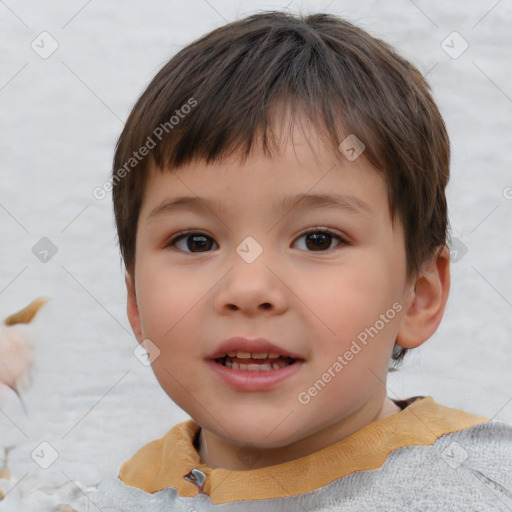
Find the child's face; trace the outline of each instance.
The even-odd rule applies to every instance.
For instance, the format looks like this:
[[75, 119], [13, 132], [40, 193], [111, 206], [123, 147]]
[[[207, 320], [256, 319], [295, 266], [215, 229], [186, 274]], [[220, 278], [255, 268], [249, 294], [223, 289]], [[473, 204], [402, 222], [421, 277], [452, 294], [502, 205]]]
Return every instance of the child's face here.
[[[129, 318], [139, 341], [149, 339], [161, 352], [152, 364], [156, 377], [169, 396], [213, 437], [234, 447], [249, 443], [261, 449], [280, 448], [302, 441], [313, 447], [320, 436], [348, 434], [375, 419], [381, 412], [386, 394], [385, 384], [391, 352], [404, 315], [412, 301], [411, 284], [407, 283], [404, 235], [400, 222], [391, 223], [384, 179], [362, 158], [352, 161], [337, 159], [323, 142], [314, 142], [314, 153], [298, 130], [280, 155], [266, 157], [258, 150], [243, 164], [233, 158], [207, 166], [203, 161], [164, 174], [150, 171], [137, 228], [135, 279], [136, 304], [129, 278]], [[262, 390], [240, 389], [222, 380], [209, 357], [225, 340], [235, 336], [266, 339], [303, 359], [287, 378]], [[314, 205], [279, 208], [281, 200], [302, 194], [346, 197], [343, 207]], [[182, 195], [217, 204], [210, 210], [181, 206], [151, 215], [158, 208]], [[183, 237], [172, 246], [165, 245], [176, 234], [187, 229], [201, 235]], [[326, 236], [318, 232], [319, 228], [330, 230]]]

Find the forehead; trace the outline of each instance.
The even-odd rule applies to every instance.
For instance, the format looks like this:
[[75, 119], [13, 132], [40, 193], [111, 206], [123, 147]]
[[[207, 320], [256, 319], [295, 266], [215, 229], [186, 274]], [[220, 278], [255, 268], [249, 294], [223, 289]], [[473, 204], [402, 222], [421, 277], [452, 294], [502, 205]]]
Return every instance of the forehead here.
[[254, 209], [258, 204], [268, 211], [278, 214], [288, 211], [314, 210], [319, 208], [343, 210], [352, 215], [370, 219], [389, 212], [386, 186], [382, 174], [361, 157], [351, 161], [310, 126], [295, 125], [288, 132], [281, 130], [280, 137], [271, 154], [267, 154], [256, 144], [246, 159], [238, 152], [210, 163], [198, 159], [177, 169], [162, 169], [150, 164], [144, 204], [144, 216], [148, 221], [179, 212], [193, 212], [204, 213], [220, 211], [229, 213], [237, 208]]

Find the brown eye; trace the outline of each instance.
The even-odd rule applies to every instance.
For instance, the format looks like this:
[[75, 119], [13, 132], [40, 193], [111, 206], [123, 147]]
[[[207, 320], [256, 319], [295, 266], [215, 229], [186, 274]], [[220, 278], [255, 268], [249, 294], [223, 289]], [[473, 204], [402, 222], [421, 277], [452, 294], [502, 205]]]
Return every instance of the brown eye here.
[[324, 252], [332, 248], [332, 242], [337, 240], [337, 244], [333, 247], [336, 247], [341, 244], [346, 244], [346, 242], [338, 235], [327, 230], [316, 229], [307, 233], [303, 234], [298, 240], [304, 239], [304, 245], [308, 251]]
[[186, 252], [206, 252], [210, 250], [215, 243], [212, 238], [201, 233], [187, 233], [183, 233], [173, 238], [166, 246], [176, 246], [180, 250]]

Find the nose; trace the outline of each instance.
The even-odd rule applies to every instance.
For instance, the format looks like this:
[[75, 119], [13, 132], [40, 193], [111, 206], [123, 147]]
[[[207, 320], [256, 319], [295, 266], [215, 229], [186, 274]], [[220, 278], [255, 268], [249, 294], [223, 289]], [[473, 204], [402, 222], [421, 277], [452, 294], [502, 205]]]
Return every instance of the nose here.
[[262, 255], [250, 264], [237, 254], [232, 260], [233, 266], [218, 286], [215, 298], [215, 307], [219, 315], [234, 311], [239, 311], [251, 316], [267, 312], [273, 314], [281, 314], [288, 308], [288, 288], [285, 284], [286, 280], [269, 260]]

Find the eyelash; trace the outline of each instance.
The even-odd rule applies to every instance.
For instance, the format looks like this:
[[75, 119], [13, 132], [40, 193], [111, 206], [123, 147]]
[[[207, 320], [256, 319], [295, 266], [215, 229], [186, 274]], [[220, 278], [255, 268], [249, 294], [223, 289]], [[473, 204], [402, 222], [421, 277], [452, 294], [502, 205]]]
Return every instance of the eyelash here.
[[[296, 240], [298, 240], [310, 234], [317, 233], [327, 234], [332, 236], [332, 237], [340, 242], [338, 245], [333, 248], [329, 249], [325, 251], [305, 251], [308, 252], [327, 252], [336, 248], [342, 245], [350, 245], [343, 237], [336, 233], [326, 228], [316, 227], [318, 228], [313, 228], [301, 234]], [[170, 238], [169, 241], [165, 243], [164, 248], [168, 248], [176, 245], [177, 242], [190, 236], [195, 235], [201, 235], [207, 238], [213, 239], [213, 238], [199, 231], [189, 230], [191, 231], [183, 231]], [[199, 251], [195, 252], [191, 251], [182, 251], [179, 249], [182, 252], [193, 254], [199, 254], [205, 252], [212, 252], [210, 251]]]

